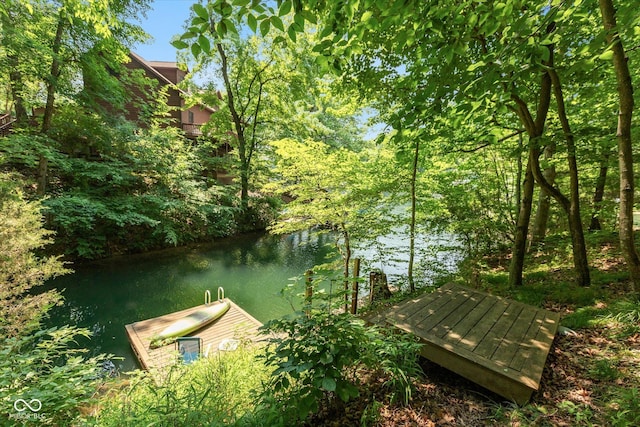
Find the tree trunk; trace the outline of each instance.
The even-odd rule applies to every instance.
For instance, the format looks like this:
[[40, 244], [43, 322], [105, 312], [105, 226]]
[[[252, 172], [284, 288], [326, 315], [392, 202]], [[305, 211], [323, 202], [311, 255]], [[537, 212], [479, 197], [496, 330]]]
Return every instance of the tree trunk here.
[[409, 263], [408, 268], [408, 277], [410, 288], [410, 292], [415, 292], [415, 285], [413, 275], [415, 252], [416, 215], [416, 184], [420, 141], [416, 138], [413, 163], [412, 168], [412, 174], [410, 186], [411, 206], [410, 233]]
[[[49, 133], [51, 126], [54, 110], [55, 98], [58, 81], [61, 71], [61, 61], [59, 56], [62, 44], [62, 38], [67, 21], [65, 16], [60, 12], [57, 25], [56, 32], [52, 47], [52, 52], [53, 56], [50, 71], [49, 80], [47, 83], [47, 93], [46, 102], [41, 131], [45, 135]], [[37, 195], [44, 196], [46, 190], [48, 175], [48, 160], [42, 153], [39, 157], [37, 184]]]
[[612, 0], [598, 0], [608, 43], [613, 53], [613, 63], [618, 84], [617, 88], [619, 97], [619, 108], [617, 132], [618, 150], [618, 157], [620, 173], [620, 200], [619, 221], [620, 245], [626, 261], [630, 276], [630, 291], [634, 293], [640, 284], [640, 258], [635, 246], [633, 227], [634, 183], [631, 127], [634, 104], [632, 83], [628, 63], [628, 59], [617, 29], [616, 13]]
[[602, 225], [599, 219], [599, 214], [604, 195], [607, 174], [610, 155], [610, 151], [606, 151], [603, 155], [600, 165], [600, 171], [596, 183], [593, 199], [593, 210], [588, 231], [596, 231], [602, 229]]
[[228, 59], [222, 44], [217, 43], [216, 46], [221, 59], [221, 70], [227, 94], [227, 102], [232, 118], [238, 142], [238, 152], [240, 160], [241, 196], [242, 207], [246, 209], [248, 202], [248, 193], [249, 165], [247, 155], [247, 146], [245, 136], [243, 121], [238, 112], [235, 105], [235, 97], [229, 76], [228, 63]]
[[517, 169], [517, 173], [515, 193], [515, 215], [519, 215], [521, 206], [522, 198], [522, 187], [523, 165], [522, 161], [523, 145], [523, 141], [522, 132], [518, 136], [518, 148]]
[[[7, 49], [6, 54], [8, 68], [9, 86], [11, 93], [11, 98], [15, 112], [16, 122], [17, 127], [22, 127], [28, 124], [28, 115], [23, 98], [25, 90], [24, 80], [20, 68], [20, 61], [19, 57], [15, 52], [15, 48], [11, 47]], [[12, 39], [18, 37], [15, 32], [16, 31], [15, 24], [17, 18], [10, 11], [6, 14], [0, 14], [0, 25], [1, 35], [0, 42], [4, 45], [8, 45]]]
[[[539, 197], [537, 210], [532, 231], [531, 246], [535, 247], [544, 241], [548, 226], [548, 221], [550, 213], [551, 199], [551, 195], [546, 189], [541, 187]], [[546, 180], [552, 185], [554, 185], [556, 173], [555, 166], [552, 164], [546, 167], [543, 174]], [[551, 159], [555, 152], [555, 144], [551, 143], [545, 147], [544, 152], [545, 159]]]
[[[558, 112], [558, 116], [561, 123], [567, 146], [567, 159], [569, 168], [570, 186], [570, 196], [567, 204], [566, 197], [560, 197], [559, 191], [552, 191], [551, 193], [567, 211], [568, 215], [570, 231], [572, 238], [572, 243], [574, 262], [574, 267], [576, 271], [578, 285], [583, 286], [590, 286], [590, 275], [580, 208], [579, 196], [579, 182], [575, 143], [566, 112], [562, 88], [557, 72], [555, 68], [551, 68], [547, 71], [551, 79]], [[549, 183], [544, 181], [544, 186], [549, 189]], [[536, 175], [537, 165], [534, 165], [534, 176]], [[537, 181], [543, 184], [544, 179]]]
[[345, 313], [349, 313], [349, 266], [352, 254], [351, 250], [350, 241], [350, 236], [344, 224], [341, 224], [341, 233], [344, 240], [344, 251], [342, 251], [344, 280], [345, 302], [344, 309]]
[[524, 282], [522, 277], [524, 266], [524, 261], [526, 250], [528, 229], [530, 221], [532, 205], [534, 185], [533, 167], [539, 158], [538, 141], [543, 134], [550, 103], [551, 83], [548, 73], [542, 73], [541, 83], [535, 119], [531, 115], [526, 103], [513, 92], [510, 97], [515, 103], [515, 111], [529, 136], [529, 153], [523, 188], [523, 197], [517, 222], [509, 274], [509, 283], [511, 287], [521, 286]]
[[19, 58], [15, 55], [11, 55], [7, 57], [10, 70], [9, 77], [11, 92], [16, 118], [16, 127], [25, 127], [28, 123], [28, 114], [24, 102], [23, 94], [24, 92], [24, 83], [19, 64]]
[[509, 271], [509, 287], [516, 287], [522, 286], [523, 282], [523, 277], [524, 261], [526, 253], [527, 237], [531, 214], [534, 188], [534, 180], [531, 167], [531, 163], [529, 160], [526, 167], [524, 183], [522, 186], [522, 196], [512, 251], [512, 256]]

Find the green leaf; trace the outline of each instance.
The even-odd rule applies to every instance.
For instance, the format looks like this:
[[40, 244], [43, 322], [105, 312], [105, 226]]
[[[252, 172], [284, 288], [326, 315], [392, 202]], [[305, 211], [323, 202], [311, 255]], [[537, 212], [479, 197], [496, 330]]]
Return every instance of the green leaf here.
[[600, 60], [604, 60], [606, 61], [611, 60], [613, 59], [614, 53], [612, 50], [606, 50], [606, 51], [599, 55], [598, 57]]
[[292, 4], [291, 0], [285, 0], [281, 5], [278, 14], [280, 16], [284, 16], [288, 14], [291, 10], [292, 8]]
[[551, 56], [551, 52], [549, 48], [546, 46], [540, 46], [539, 48], [542, 59], [544, 62], [548, 62], [549, 61]]
[[[202, 35], [200, 35], [198, 39], [198, 45], [199, 43], [201, 49], [205, 54], [209, 54], [211, 49], [210, 42], [206, 36]], [[222, 25], [223, 23], [222, 22], [218, 25]]]
[[201, 52], [201, 48], [199, 44], [195, 43], [191, 45], [191, 51], [194, 57], [197, 58], [198, 58]]
[[202, 4], [197, 3], [192, 6], [192, 7], [194, 11], [198, 16], [199, 17], [206, 21], [210, 20], [209, 19], [209, 15], [206, 9]]
[[373, 15], [373, 12], [371, 11], [367, 11], [362, 15], [361, 20], [361, 22], [366, 22], [366, 21], [370, 20]]
[[272, 16], [270, 19], [272, 25], [276, 28], [281, 31], [284, 31], [284, 26], [282, 20], [277, 16]]
[[266, 19], [260, 23], [260, 32], [263, 37], [267, 35], [269, 33], [270, 27], [270, 20]]
[[293, 25], [293, 23], [287, 30], [288, 35], [291, 41], [296, 42], [297, 37], [296, 33], [297, 33]]
[[227, 27], [224, 19], [220, 21], [216, 27], [216, 32], [222, 39], [227, 33]]
[[224, 18], [226, 19], [222, 19], [222, 21], [225, 25], [226, 31], [237, 35], [239, 33], [238, 32], [234, 23], [229, 19]]
[[317, 19], [315, 15], [309, 11], [307, 10], [303, 10], [299, 12], [304, 18], [307, 21], [313, 24], [317, 24]]
[[327, 377], [325, 377], [322, 381], [322, 388], [327, 391], [332, 392], [336, 390], [336, 382], [333, 378]]
[[473, 71], [485, 65], [485, 62], [483, 61], [479, 61], [475, 63], [470, 65], [467, 69], [467, 71]]
[[353, 385], [346, 382], [342, 382], [338, 388], [337, 386], [336, 392], [341, 400], [346, 403], [349, 399], [353, 397], [357, 397], [359, 394], [358, 388]]
[[254, 33], [256, 33], [257, 29], [257, 21], [256, 17], [252, 14], [249, 14], [247, 17], [247, 23], [249, 27], [252, 31]]
[[175, 40], [170, 43], [175, 47], [175, 48], [180, 50], [185, 49], [190, 46], [189, 45], [189, 44], [181, 40]]

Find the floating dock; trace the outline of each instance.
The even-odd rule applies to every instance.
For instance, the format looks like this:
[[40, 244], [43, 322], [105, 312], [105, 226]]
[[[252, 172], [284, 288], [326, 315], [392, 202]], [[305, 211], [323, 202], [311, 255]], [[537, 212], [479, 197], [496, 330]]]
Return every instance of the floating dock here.
[[465, 287], [450, 284], [416, 298], [408, 300], [376, 313], [365, 319], [373, 323], [386, 323], [417, 336], [422, 344], [421, 355], [428, 359], [518, 404], [525, 404], [539, 387], [544, 366], [559, 324], [560, 316], [555, 313]]
[[[132, 348], [142, 368], [149, 370], [161, 370], [177, 360], [177, 354], [175, 343], [168, 344], [154, 349], [150, 348], [151, 338], [173, 322], [207, 306], [208, 305], [198, 305], [184, 310], [145, 320], [125, 325], [126, 333]], [[203, 352], [213, 353], [218, 350], [220, 343], [227, 339], [258, 341], [258, 330], [263, 324], [228, 299], [224, 299], [230, 303], [229, 311], [220, 318], [187, 336], [196, 336], [203, 339]], [[218, 300], [211, 304], [219, 304]]]

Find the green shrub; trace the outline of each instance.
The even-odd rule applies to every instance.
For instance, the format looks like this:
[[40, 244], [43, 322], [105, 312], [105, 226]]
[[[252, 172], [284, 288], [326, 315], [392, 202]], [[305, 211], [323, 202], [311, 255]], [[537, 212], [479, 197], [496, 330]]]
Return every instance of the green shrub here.
[[[208, 358], [202, 358], [189, 365], [179, 364], [172, 365], [165, 373], [135, 371], [128, 380], [128, 385], [122, 388], [113, 390], [104, 395], [99, 402], [100, 412], [94, 419], [90, 420], [92, 424], [103, 427], [114, 426], [173, 426], [177, 425], [194, 426], [204, 425], [217, 426], [240, 424], [257, 425], [250, 421], [255, 410], [253, 397], [266, 379], [268, 374], [266, 368], [255, 356], [260, 349], [242, 346], [234, 352], [218, 353]], [[163, 378], [157, 383], [157, 378]]]
[[265, 332], [272, 333], [265, 357], [267, 365], [273, 367], [272, 376], [263, 397], [276, 400], [282, 408], [285, 418], [294, 423], [319, 410], [321, 404], [329, 404], [337, 397], [344, 403], [360, 394], [356, 372], [362, 365], [374, 370], [379, 370], [389, 378], [387, 385], [392, 388], [392, 394], [407, 403], [411, 396], [411, 378], [419, 373], [417, 362], [419, 345], [414, 341], [399, 334], [385, 334], [379, 329], [366, 327], [362, 321], [348, 314], [332, 314], [326, 310], [310, 310], [290, 317], [270, 321], [265, 327]]
[[[103, 357], [85, 358], [86, 349], [73, 349], [74, 341], [81, 337], [89, 337], [89, 330], [67, 327], [40, 330], [30, 335], [2, 339], [0, 343], [0, 401], [2, 405], [1, 415], [6, 416], [12, 425], [33, 421], [40, 425], [52, 425], [59, 426], [72, 425], [73, 421], [80, 417], [80, 408], [90, 403], [96, 390], [100, 374], [99, 364]], [[30, 407], [25, 406], [26, 401]]]

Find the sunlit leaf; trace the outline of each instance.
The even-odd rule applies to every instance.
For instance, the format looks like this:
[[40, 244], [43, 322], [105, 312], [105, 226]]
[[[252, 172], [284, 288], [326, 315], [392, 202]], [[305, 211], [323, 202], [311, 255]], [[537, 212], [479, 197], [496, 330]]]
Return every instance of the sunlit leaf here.
[[201, 52], [201, 48], [199, 44], [195, 43], [191, 45], [191, 51], [194, 57], [197, 58], [198, 58]]
[[247, 23], [249, 27], [252, 31], [254, 33], [256, 33], [257, 29], [257, 25], [258, 25], [256, 17], [252, 14], [248, 14], [250, 15], [247, 15]]
[[[198, 39], [198, 43], [201, 49], [205, 54], [209, 54], [211, 49], [209, 40], [206, 36], [202, 35], [200, 35]], [[219, 25], [223, 24], [222, 21]]]
[[174, 40], [170, 43], [177, 49], [185, 49], [189, 47], [189, 44], [181, 40]]
[[274, 27], [281, 31], [284, 31], [284, 26], [282, 20], [277, 16], [272, 16], [270, 19], [271, 23], [273, 26]]
[[608, 61], [613, 59], [614, 53], [612, 50], [606, 50], [606, 51], [599, 55], [598, 57], [601, 61], [602, 60]]
[[291, 10], [292, 8], [292, 4], [291, 0], [285, 0], [281, 5], [278, 14], [280, 16], [284, 16], [288, 14]]
[[260, 23], [260, 32], [263, 37], [267, 35], [269, 33], [270, 27], [270, 20], [266, 19]]
[[297, 38], [296, 31], [295, 27], [294, 29], [294, 24], [292, 24], [287, 30], [288, 35], [292, 42], [293, 41], [295, 43]]
[[195, 2], [192, 7], [194, 11], [198, 16], [199, 17], [204, 20], [207, 21], [209, 20], [209, 15], [206, 9], [202, 4], [196, 3]]

